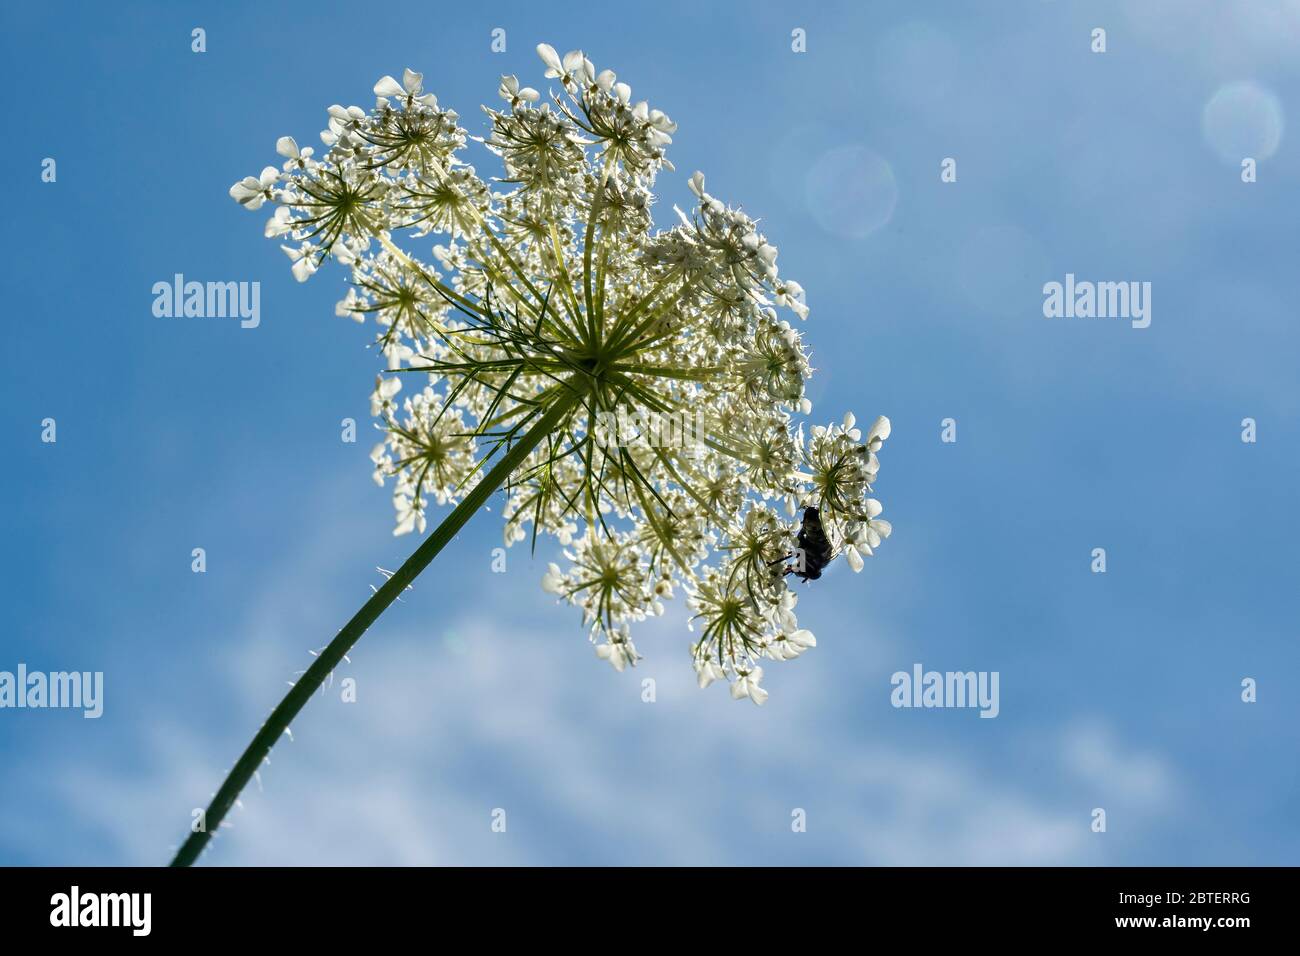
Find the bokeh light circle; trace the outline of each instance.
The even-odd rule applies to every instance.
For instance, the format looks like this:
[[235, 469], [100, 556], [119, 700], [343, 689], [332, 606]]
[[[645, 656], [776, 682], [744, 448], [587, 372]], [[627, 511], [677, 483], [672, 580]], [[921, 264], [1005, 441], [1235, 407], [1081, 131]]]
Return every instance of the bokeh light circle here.
[[1246, 157], [1262, 160], [1271, 157], [1280, 145], [1283, 129], [1283, 110], [1278, 97], [1267, 89], [1251, 81], [1238, 81], [1222, 85], [1206, 103], [1202, 116], [1202, 130], [1208, 144], [1226, 163], [1237, 165]]
[[821, 227], [831, 234], [851, 239], [864, 238], [891, 221], [898, 198], [898, 188], [892, 169], [886, 160], [868, 148], [856, 144], [831, 149], [816, 160], [806, 174], [805, 195], [809, 211]]

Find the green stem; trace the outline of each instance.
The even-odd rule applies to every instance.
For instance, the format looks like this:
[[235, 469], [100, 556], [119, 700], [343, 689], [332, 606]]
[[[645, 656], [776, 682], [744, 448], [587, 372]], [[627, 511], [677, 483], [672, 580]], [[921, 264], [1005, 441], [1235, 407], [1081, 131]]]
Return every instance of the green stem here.
[[207, 808], [202, 832], [192, 832], [171, 862], [172, 867], [192, 865], [255, 772], [313, 694], [373, 622], [396, 599], [539, 444], [581, 400], [582, 392], [573, 391], [557, 396], [548, 410], [505, 454], [408, 559], [362, 607], [315, 660], [267, 719], [223, 782]]

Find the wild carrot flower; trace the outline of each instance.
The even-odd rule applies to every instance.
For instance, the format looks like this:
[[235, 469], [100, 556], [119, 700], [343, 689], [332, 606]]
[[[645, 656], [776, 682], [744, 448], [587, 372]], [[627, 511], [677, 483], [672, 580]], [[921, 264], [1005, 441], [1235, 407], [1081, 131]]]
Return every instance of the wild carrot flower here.
[[[371, 396], [382, 439], [371, 454], [377, 482], [393, 484], [398, 534], [425, 530], [429, 506], [460, 502], [492, 459], [526, 438], [532, 445], [506, 478], [505, 540], [508, 545], [547, 534], [560, 539], [566, 564], [551, 564], [542, 582], [546, 589], [578, 608], [598, 654], [620, 671], [640, 660], [630, 629], [681, 591], [693, 613], [692, 658], [701, 686], [725, 678], [736, 698], [765, 701], [760, 662], [793, 660], [817, 641], [797, 623], [786, 567], [794, 555], [802, 509], [817, 507], [830, 544], [857, 570], [891, 530], [871, 492], [889, 422], [880, 417], [863, 438], [853, 416], [805, 431], [798, 418], [812, 410], [804, 390], [812, 370], [801, 332], [777, 311], [808, 318], [804, 289], [778, 273], [776, 247], [743, 210], [710, 195], [699, 172], [688, 180], [694, 202], [669, 229], [656, 228], [652, 213], [656, 183], [677, 125], [577, 50], [561, 56], [544, 43], [537, 51], [558, 88], [546, 98], [509, 75], [499, 81], [500, 108], [484, 107], [489, 129], [479, 140], [411, 72], [377, 81], [373, 106], [330, 106], [321, 157], [286, 135], [276, 145], [285, 163], [239, 181], [229, 193], [248, 209], [276, 206], [265, 233], [283, 242], [296, 278], [305, 282], [331, 257], [347, 268], [352, 283], [335, 312], [370, 325], [387, 365]], [[477, 140], [497, 174], [482, 174], [465, 153]], [[438, 236], [430, 258], [419, 256], [420, 238]]]

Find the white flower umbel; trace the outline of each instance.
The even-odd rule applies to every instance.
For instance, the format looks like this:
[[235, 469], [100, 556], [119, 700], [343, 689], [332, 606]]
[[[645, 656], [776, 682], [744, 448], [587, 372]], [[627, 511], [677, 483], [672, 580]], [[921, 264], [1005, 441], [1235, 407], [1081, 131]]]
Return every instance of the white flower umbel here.
[[[617, 670], [637, 661], [627, 628], [661, 609], [681, 586], [703, 634], [692, 650], [702, 684], [723, 677], [757, 701], [757, 660], [790, 660], [816, 643], [796, 622], [785, 566], [795, 546], [802, 508], [817, 506], [830, 544], [857, 570], [890, 530], [870, 492], [889, 421], [879, 418], [864, 440], [853, 416], [805, 434], [795, 417], [810, 410], [804, 387], [812, 371], [800, 332], [775, 310], [808, 317], [804, 289], [777, 273], [777, 250], [744, 212], [710, 195], [698, 171], [687, 183], [696, 203], [667, 231], [654, 228], [652, 190], [677, 126], [578, 50], [564, 55], [540, 45], [546, 77], [560, 83], [546, 98], [510, 75], [499, 80], [501, 108], [483, 107], [490, 128], [480, 142], [502, 166], [496, 178], [482, 176], [463, 154], [473, 138], [410, 69], [376, 82], [372, 108], [330, 106], [322, 157], [285, 135], [275, 145], [285, 164], [237, 182], [230, 194], [246, 208], [277, 207], [266, 232], [282, 240], [297, 278], [305, 281], [331, 256], [345, 265], [353, 281], [336, 313], [372, 324], [391, 376], [381, 376], [370, 403], [386, 438], [371, 454], [377, 482], [393, 481], [398, 533], [424, 531], [427, 505], [459, 501], [488, 461], [561, 400], [570, 406], [507, 480], [506, 543], [552, 534], [564, 542], [568, 571], [552, 564], [543, 586], [581, 609], [593, 642]], [[668, 440], [599, 441], [596, 421], [689, 422], [667, 432]], [[398, 245], [397, 234], [441, 237], [429, 262]], [[414, 397], [399, 402], [400, 377], [420, 377]]]
[[[693, 613], [692, 659], [701, 686], [725, 680], [736, 698], [765, 701], [760, 662], [792, 660], [817, 643], [796, 621], [787, 568], [794, 561], [803, 509], [818, 508], [828, 545], [856, 565], [890, 533], [870, 492], [889, 422], [879, 419], [864, 439], [851, 418], [806, 432], [798, 417], [812, 411], [804, 390], [812, 371], [800, 330], [776, 311], [783, 308], [800, 324], [808, 315], [805, 290], [777, 272], [777, 249], [746, 213], [707, 192], [700, 172], [680, 191], [695, 200], [670, 229], [656, 228], [651, 211], [676, 124], [578, 51], [563, 55], [541, 44], [545, 75], [559, 87], [545, 94], [502, 76], [481, 137], [472, 136], [411, 70], [377, 81], [372, 106], [329, 106], [322, 155], [285, 135], [274, 144], [281, 162], [234, 184], [229, 194], [246, 209], [274, 208], [264, 233], [282, 245], [298, 281], [309, 281], [329, 258], [338, 261], [352, 281], [335, 312], [370, 328], [385, 368], [370, 396], [382, 438], [370, 455], [377, 483], [391, 483], [398, 533], [424, 533], [430, 505], [455, 505], [413, 554], [324, 650], [251, 744], [208, 808], [209, 830], [216, 826], [264, 755], [346, 651], [496, 490], [504, 487], [506, 544], [553, 535], [563, 548], [565, 564], [550, 564], [542, 586], [579, 609], [597, 654], [619, 672], [640, 659], [629, 630], [682, 592]], [[494, 170], [482, 175], [465, 154], [475, 141]], [[189, 838], [176, 861], [191, 862], [208, 837]]]

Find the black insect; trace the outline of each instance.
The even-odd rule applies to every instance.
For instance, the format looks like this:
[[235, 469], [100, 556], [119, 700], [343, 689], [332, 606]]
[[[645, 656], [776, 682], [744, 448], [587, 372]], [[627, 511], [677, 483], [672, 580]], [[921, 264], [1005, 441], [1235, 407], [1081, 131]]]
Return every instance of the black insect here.
[[793, 574], [805, 581], [820, 579], [822, 572], [834, 557], [833, 549], [821, 522], [819, 510], [814, 507], [807, 507], [804, 512], [800, 530], [797, 536], [797, 550], [790, 556], [798, 559], [794, 565], [787, 566], [783, 573]]

